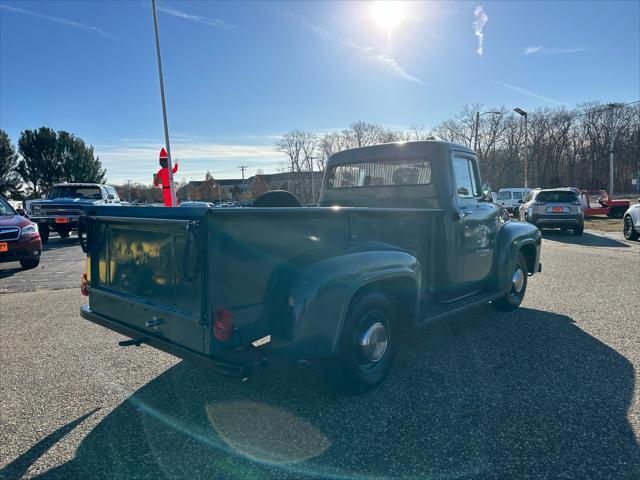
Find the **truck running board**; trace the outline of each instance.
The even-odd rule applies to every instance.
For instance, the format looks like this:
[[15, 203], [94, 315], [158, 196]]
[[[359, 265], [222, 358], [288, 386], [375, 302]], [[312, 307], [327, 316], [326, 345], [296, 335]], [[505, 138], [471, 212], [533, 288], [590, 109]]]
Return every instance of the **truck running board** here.
[[478, 292], [451, 302], [433, 303], [425, 305], [420, 311], [419, 320], [418, 325], [424, 325], [429, 324], [447, 316], [463, 311], [472, 306], [481, 305], [497, 299], [504, 295], [504, 292], [494, 291], [487, 292]]
[[144, 343], [146, 343], [146, 339], [142, 338], [143, 339], [131, 339], [123, 341], [118, 341], [118, 345], [122, 347], [135, 346], [140, 346]]

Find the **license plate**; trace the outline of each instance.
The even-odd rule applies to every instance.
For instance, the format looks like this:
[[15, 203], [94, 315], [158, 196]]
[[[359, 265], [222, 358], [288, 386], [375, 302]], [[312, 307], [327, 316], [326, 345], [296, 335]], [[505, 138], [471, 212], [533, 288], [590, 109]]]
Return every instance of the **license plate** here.
[[55, 223], [69, 223], [69, 219], [64, 217], [56, 217], [55, 219]]
[[5, 242], [0, 242], [0, 252], [7, 252], [8, 250], [8, 244]]
[[564, 210], [563, 207], [553, 207], [552, 210], [553, 213], [563, 213]]

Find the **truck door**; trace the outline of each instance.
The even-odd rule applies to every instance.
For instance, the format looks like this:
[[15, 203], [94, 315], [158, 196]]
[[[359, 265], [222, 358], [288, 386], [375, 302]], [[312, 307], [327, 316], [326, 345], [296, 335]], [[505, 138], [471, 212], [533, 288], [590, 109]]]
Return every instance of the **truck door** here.
[[454, 186], [454, 194], [457, 205], [459, 219], [456, 223], [458, 279], [461, 284], [468, 288], [480, 287], [482, 282], [488, 278], [492, 273], [496, 243], [497, 231], [500, 220], [499, 210], [493, 203], [484, 201], [480, 190], [480, 179], [475, 158], [471, 155], [454, 152], [452, 159]]

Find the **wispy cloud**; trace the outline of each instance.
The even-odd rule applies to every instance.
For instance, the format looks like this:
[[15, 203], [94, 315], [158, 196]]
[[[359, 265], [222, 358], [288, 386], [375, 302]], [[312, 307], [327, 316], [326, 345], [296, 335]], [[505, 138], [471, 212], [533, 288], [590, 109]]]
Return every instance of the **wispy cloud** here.
[[562, 48], [549, 48], [541, 46], [531, 46], [525, 48], [523, 53], [526, 55], [538, 54], [541, 55], [553, 55], [568, 54], [582, 52], [590, 51], [592, 49], [582, 47]]
[[422, 80], [408, 73], [402, 65], [392, 56], [377, 50], [370, 46], [362, 45], [347, 39], [343, 38], [324, 28], [310, 22], [305, 18], [297, 14], [290, 12], [284, 12], [285, 15], [295, 19], [303, 26], [318, 36], [325, 39], [337, 42], [358, 51], [363, 54], [386, 66], [403, 79], [417, 83], [423, 84]]
[[90, 25], [81, 23], [65, 18], [47, 15], [29, 10], [4, 4], [0, 4], [0, 9], [14, 13], [30, 16], [32, 17], [50, 21], [96, 33], [105, 37], [112, 39], [118, 38], [97, 27]]
[[478, 39], [478, 47], [476, 51], [482, 57], [484, 48], [483, 44], [484, 36], [483, 29], [488, 20], [488, 17], [484, 11], [482, 6], [478, 5], [474, 11], [474, 15], [476, 19], [472, 24], [474, 31], [474, 33]]
[[[203, 137], [187, 135], [175, 138], [172, 134], [172, 157], [179, 163], [178, 180], [201, 179], [208, 170], [217, 178], [234, 178], [239, 176], [239, 171], [236, 167], [241, 163], [255, 169], [261, 168], [265, 171], [275, 171], [281, 162], [281, 154], [275, 151], [272, 138], [260, 137], [262, 144], [240, 143], [223, 143], [207, 140]], [[151, 183], [151, 174], [158, 169], [158, 152], [164, 142], [159, 138], [124, 138], [112, 144], [95, 145], [95, 151], [106, 169], [109, 182], [119, 183], [131, 178], [135, 182]]]
[[176, 17], [190, 21], [202, 24], [223, 30], [237, 34], [243, 34], [245, 33], [235, 25], [218, 18], [212, 18], [195, 15], [161, 5], [157, 5], [157, 10], [163, 13]]
[[512, 90], [543, 101], [559, 105], [565, 105], [567, 103], [556, 100], [550, 98], [527, 90], [520, 87], [498, 81], [495, 82], [504, 87]]

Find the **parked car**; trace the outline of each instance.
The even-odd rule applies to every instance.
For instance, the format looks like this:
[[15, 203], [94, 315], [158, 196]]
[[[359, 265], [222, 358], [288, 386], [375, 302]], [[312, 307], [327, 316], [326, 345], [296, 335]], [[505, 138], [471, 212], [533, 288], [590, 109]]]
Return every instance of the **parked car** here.
[[391, 143], [343, 151], [330, 157], [317, 208], [265, 206], [250, 208], [90, 208], [83, 222], [81, 245], [88, 258], [82, 290], [90, 299], [81, 309], [81, 317], [132, 338], [121, 345], [147, 344], [229, 376], [247, 377], [256, 365], [265, 365], [267, 354], [319, 360], [333, 384], [349, 392], [361, 392], [381, 383], [389, 373], [396, 350], [402, 347], [397, 329], [425, 325], [486, 302], [503, 311], [518, 308], [526, 293], [528, 277], [540, 270], [541, 231], [527, 223], [503, 221], [501, 209], [490, 201], [490, 191], [483, 192], [475, 152], [463, 146], [437, 141]]
[[184, 201], [179, 204], [179, 207], [201, 207], [210, 208], [214, 206], [214, 204], [209, 202], [201, 201]]
[[101, 205], [116, 205], [121, 206], [121, 201], [115, 188], [108, 185], [89, 183], [64, 183], [53, 186], [46, 199], [30, 201], [29, 206], [31, 219], [38, 224], [43, 244], [48, 241], [50, 231], [55, 231], [63, 238], [69, 237], [71, 231], [78, 230], [78, 219], [86, 207]]
[[0, 196], [0, 262], [6, 262], [19, 261], [23, 268], [28, 269], [38, 267], [42, 250], [42, 245], [38, 230], [38, 225], [26, 218], [18, 214], [8, 202], [4, 198]]
[[564, 230], [572, 229], [575, 235], [582, 235], [584, 228], [584, 216], [581, 201], [576, 193], [569, 189], [537, 189], [530, 192], [527, 196], [520, 210], [519, 215], [521, 221], [528, 222], [536, 226], [541, 229], [546, 228], [560, 228]]
[[638, 240], [640, 237], [640, 198], [638, 198], [638, 203], [630, 206], [624, 214], [623, 219], [623, 231], [624, 237], [628, 240]]
[[495, 202], [507, 209], [508, 212], [513, 213], [517, 218], [519, 211], [519, 207], [523, 204], [525, 196], [533, 189], [514, 187], [507, 188], [502, 188], [498, 191]]

